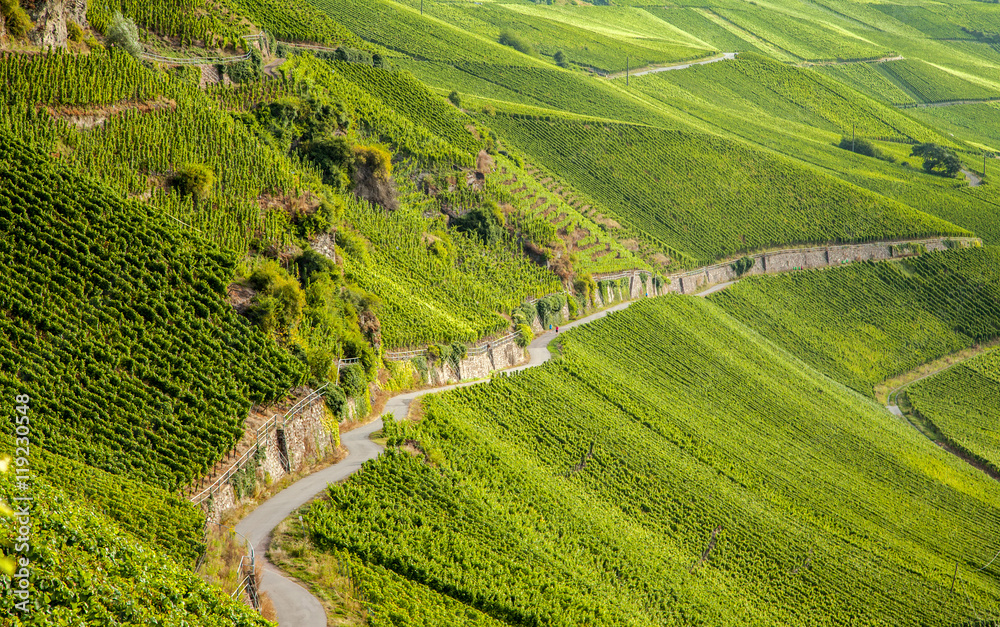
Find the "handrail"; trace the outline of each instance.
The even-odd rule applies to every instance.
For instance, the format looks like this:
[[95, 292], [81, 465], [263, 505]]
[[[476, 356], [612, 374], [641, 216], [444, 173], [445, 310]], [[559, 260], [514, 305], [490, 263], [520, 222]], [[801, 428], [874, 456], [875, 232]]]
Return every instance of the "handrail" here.
[[[241, 470], [248, 463], [249, 459], [259, 451], [262, 443], [262, 437], [278, 426], [278, 419], [276, 414], [260, 425], [255, 432], [255, 443], [214, 482], [196, 495], [188, 499], [196, 506], [207, 499], [212, 495], [237, 472]], [[288, 415], [300, 409], [305, 404], [311, 402], [320, 396], [329, 385], [328, 382], [312, 392], [292, 406], [281, 418], [281, 428], [284, 430], [288, 422]]]
[[[166, 57], [151, 53], [143, 52], [140, 56], [147, 59], [168, 63], [180, 65], [204, 65], [225, 64], [237, 62], [251, 58], [252, 54], [250, 50], [241, 55], [226, 57], [196, 57], [178, 58]], [[263, 32], [253, 35], [245, 35], [241, 38], [248, 41], [253, 40], [261, 40], [266, 38], [267, 34]]]

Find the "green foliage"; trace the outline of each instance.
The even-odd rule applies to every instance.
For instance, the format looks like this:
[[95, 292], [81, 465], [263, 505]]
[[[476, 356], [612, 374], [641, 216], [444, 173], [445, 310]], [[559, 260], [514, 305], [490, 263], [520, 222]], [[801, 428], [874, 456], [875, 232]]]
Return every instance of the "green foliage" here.
[[203, 164], [187, 164], [179, 169], [174, 175], [172, 183], [182, 195], [189, 196], [198, 202], [204, 202], [209, 196], [215, 183], [215, 174], [210, 167]]
[[111, 22], [107, 29], [107, 40], [110, 44], [123, 50], [136, 59], [142, 52], [142, 46], [139, 42], [139, 36], [137, 27], [134, 20], [116, 12], [111, 18]]
[[[565, 334], [562, 358], [519, 374], [425, 398], [423, 419], [395, 438], [414, 441], [435, 464], [391, 450], [312, 505], [303, 518], [317, 547], [391, 573], [413, 588], [446, 595], [507, 624], [569, 625], [760, 624], [935, 624], [944, 612], [958, 624], [975, 616], [962, 594], [948, 593], [956, 554], [978, 567], [988, 562], [997, 548], [981, 540], [996, 533], [1000, 487], [867, 400], [792, 359], [703, 300], [677, 296], [648, 300]], [[992, 574], [964, 567], [956, 587], [988, 607], [1000, 600]], [[373, 616], [381, 615], [399, 600], [375, 593], [366, 599]], [[706, 560], [699, 560], [715, 528], [719, 537]], [[871, 587], [894, 591], [872, 604]], [[691, 370], [691, 355], [698, 355], [697, 372]], [[413, 601], [437, 608], [430, 598]]]
[[948, 442], [987, 464], [996, 472], [1000, 472], [1000, 441], [996, 427], [996, 418], [1000, 413], [1000, 350], [994, 349], [929, 378], [919, 381], [906, 388], [906, 395], [913, 408], [933, 424], [947, 438]]
[[282, 396], [289, 387], [303, 382], [303, 371], [292, 359], [240, 317], [225, 302], [225, 288], [233, 273], [233, 261], [195, 233], [180, 230], [155, 209], [121, 200], [104, 187], [82, 179], [5, 134], [0, 134], [0, 176], [5, 183], [0, 193], [0, 232], [7, 234], [0, 259], [0, 381], [3, 398], [26, 393], [36, 400], [31, 408], [47, 418], [34, 424], [31, 443], [57, 454], [171, 490], [200, 476], [242, 436], [244, 419], [251, 406]]
[[20, 5], [18, 0], [0, 0], [0, 18], [5, 21], [7, 31], [13, 37], [17, 39], [23, 39], [34, 26], [28, 15]]
[[68, 37], [69, 40], [78, 43], [82, 43], [84, 39], [84, 33], [81, 27], [75, 22], [68, 19], [66, 24]]
[[755, 261], [754, 259], [745, 255], [730, 265], [731, 269], [735, 272], [738, 277], [741, 276], [753, 268]]
[[780, 275], [754, 276], [709, 297], [720, 307], [812, 366], [865, 395], [872, 395], [874, 385], [926, 362], [990, 338], [1000, 336], [1000, 248], [990, 247], [932, 253], [905, 261], [903, 265], [889, 262], [853, 264], [847, 267]]
[[631, 125], [499, 115], [490, 121], [551, 169], [561, 172], [570, 183], [605, 204], [618, 221], [631, 226], [662, 247], [672, 257], [691, 255], [690, 265], [751, 250], [803, 242], [850, 241], [955, 233], [961, 229], [887, 198], [850, 185], [791, 160], [711, 135], [658, 129]]
[[246, 464], [238, 470], [230, 477], [229, 481], [237, 500], [253, 495], [257, 485], [257, 470], [261, 461], [266, 457], [266, 448], [260, 446], [254, 453]]
[[869, 140], [862, 138], [854, 138], [843, 136], [838, 146], [843, 149], [892, 163], [895, 162], [895, 158], [883, 152]]
[[322, 173], [324, 183], [336, 189], [342, 189], [347, 188], [354, 170], [354, 154], [349, 140], [342, 136], [324, 136], [307, 142], [299, 148], [299, 152]]
[[[13, 580], [0, 574], [0, 612], [10, 626], [89, 624], [111, 625], [196, 624], [208, 627], [264, 627], [269, 623], [246, 605], [207, 583], [193, 573], [189, 564], [180, 564], [153, 546], [120, 529], [96, 507], [71, 498], [36, 475], [32, 482], [31, 533], [30, 547], [22, 555], [29, 560], [32, 593], [26, 613], [14, 607], [19, 600], [12, 592]], [[0, 476], [0, 502], [22, 495], [13, 482], [11, 472]], [[14, 526], [5, 520], [0, 522], [0, 536], [8, 543], [16, 536]]]
[[502, 45], [511, 47], [522, 53], [530, 56], [534, 56], [537, 54], [535, 50], [528, 42], [518, 35], [509, 31], [504, 31], [499, 35], [498, 42]]
[[452, 90], [448, 95], [448, 100], [456, 107], [461, 107], [461, 101], [459, 93], [455, 90]]
[[924, 143], [913, 146], [911, 155], [923, 158], [923, 167], [926, 172], [932, 173], [939, 168], [945, 176], [953, 177], [961, 170], [962, 164], [955, 154], [943, 147], [933, 143]]
[[340, 373], [340, 384], [348, 398], [355, 398], [364, 396], [367, 388], [367, 381], [363, 367], [358, 365], [349, 365], [341, 368]]
[[557, 65], [564, 68], [570, 66], [566, 59], [566, 56], [562, 50], [558, 50], [553, 57], [553, 59]]
[[924, 61], [907, 59], [879, 64], [879, 70], [903, 85], [923, 102], [936, 102], [954, 100], [983, 100], [1000, 96], [1000, 90], [982, 85], [978, 82], [969, 81], [942, 70]]
[[255, 47], [249, 47], [250, 58], [234, 63], [225, 66], [225, 73], [234, 83], [249, 83], [259, 80], [262, 76], [262, 57], [260, 51]]
[[275, 262], [267, 261], [249, 277], [249, 284], [257, 291], [247, 312], [247, 316], [266, 333], [281, 337], [285, 337], [289, 331], [301, 318], [306, 302], [306, 296], [296, 279], [288, 275], [286, 271]]
[[242, 43], [241, 36], [249, 33], [245, 17], [233, 11], [220, 11], [208, 0], [163, 0], [156, 2], [147, 2], [143, 0], [89, 0], [87, 4], [87, 18], [93, 28], [110, 36], [116, 21], [115, 14], [121, 13], [134, 24], [160, 35], [175, 38], [183, 45], [203, 44], [207, 47], [233, 47]]
[[526, 348], [534, 338], [534, 334], [531, 328], [528, 324], [521, 323], [517, 325], [516, 330], [518, 334], [515, 340], [518, 346], [522, 348]]
[[342, 25], [334, 21], [305, 0], [226, 0], [232, 5], [269, 33], [282, 40], [345, 45], [359, 47], [365, 45], [359, 38]]

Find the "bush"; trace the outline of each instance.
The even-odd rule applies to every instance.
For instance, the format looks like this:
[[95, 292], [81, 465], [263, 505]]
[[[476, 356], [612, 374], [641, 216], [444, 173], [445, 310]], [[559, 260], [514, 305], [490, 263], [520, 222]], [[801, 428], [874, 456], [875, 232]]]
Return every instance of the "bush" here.
[[530, 56], [535, 56], [536, 53], [533, 47], [525, 40], [519, 36], [509, 31], [503, 31], [499, 37], [498, 42], [503, 45], [511, 47], [518, 51]]
[[752, 257], [744, 256], [733, 263], [730, 267], [735, 272], [738, 277], [742, 276], [754, 266], [755, 261]]
[[324, 401], [327, 407], [338, 419], [342, 419], [345, 415], [347, 403], [346, 395], [342, 388], [338, 386], [329, 386], [326, 390], [324, 397]]
[[323, 182], [335, 189], [343, 189], [347, 188], [354, 173], [355, 154], [350, 143], [347, 138], [340, 136], [325, 136], [305, 143], [299, 150], [302, 155], [319, 169], [323, 178]]
[[16, 39], [20, 39], [26, 36], [34, 26], [28, 15], [20, 6], [18, 0], [0, 0], [0, 13], [5, 22], [8, 33]]
[[341, 386], [348, 398], [357, 398], [363, 396], [367, 387], [367, 380], [362, 366], [358, 365], [352, 365], [341, 368], [340, 373], [340, 380]]
[[112, 18], [111, 25], [108, 29], [107, 34], [107, 41], [113, 45], [119, 47], [134, 57], [138, 58], [142, 52], [142, 48], [139, 42], [138, 30], [134, 21], [130, 18], [124, 17], [120, 12], [116, 12]]
[[82, 43], [84, 39], [84, 33], [81, 27], [75, 22], [71, 20], [67, 20], [67, 33], [70, 40], [77, 43]]
[[884, 153], [869, 140], [862, 138], [856, 138], [854, 139], [843, 136], [838, 146], [843, 149], [855, 152], [855, 153], [893, 163], [895, 162], [895, 158]]
[[198, 202], [205, 200], [210, 194], [215, 181], [215, 175], [211, 168], [203, 164], [189, 164], [179, 169], [174, 175], [172, 181], [173, 186], [183, 195], [191, 197]]
[[305, 295], [297, 281], [275, 262], [269, 260], [251, 275], [249, 282], [258, 292], [247, 311], [248, 318], [267, 332], [283, 334], [299, 320], [306, 303]]
[[455, 106], [461, 108], [461, 102], [459, 93], [456, 90], [452, 90], [448, 96], [448, 100]]
[[391, 178], [392, 168], [392, 157], [388, 151], [378, 146], [355, 146], [353, 150], [355, 158], [354, 192], [357, 196], [391, 211], [397, 210], [399, 206], [395, 184]]
[[560, 50], [555, 53], [554, 58], [555, 63], [559, 66], [564, 68], [568, 67], [569, 63], [567, 62], [565, 54]]
[[527, 347], [534, 338], [533, 330], [528, 325], [520, 324], [517, 328], [518, 335], [515, 341], [518, 346], [522, 348]]
[[233, 82], [238, 83], [247, 83], [256, 81], [261, 78], [263, 62], [261, 54], [254, 46], [249, 49], [250, 55], [248, 59], [226, 66], [226, 73]]

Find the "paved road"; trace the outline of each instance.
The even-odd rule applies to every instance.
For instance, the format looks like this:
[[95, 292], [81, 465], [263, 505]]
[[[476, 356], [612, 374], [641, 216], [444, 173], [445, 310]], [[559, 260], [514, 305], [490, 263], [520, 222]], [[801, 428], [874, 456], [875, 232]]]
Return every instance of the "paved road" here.
[[[348, 456], [340, 462], [299, 480], [256, 508], [236, 526], [236, 531], [244, 535], [254, 548], [258, 560], [264, 567], [262, 591], [267, 592], [275, 606], [279, 625], [283, 627], [326, 627], [327, 621], [322, 605], [308, 590], [282, 575], [279, 569], [268, 562], [265, 557], [273, 529], [296, 510], [323, 493], [328, 484], [342, 481], [359, 470], [364, 462], [377, 458], [384, 449], [370, 439], [370, 435], [383, 427], [383, 421], [379, 418], [365, 425], [341, 435], [341, 442], [349, 451]], [[397, 395], [388, 401], [384, 410], [399, 420], [406, 418], [411, 402], [419, 396], [482, 383], [486, 380], [476, 380]], [[549, 344], [559, 336], [553, 331], [545, 331], [528, 346], [529, 359], [525, 364], [509, 369], [515, 372], [538, 366], [550, 360]], [[626, 302], [559, 327], [567, 330], [628, 307], [632, 302]]]

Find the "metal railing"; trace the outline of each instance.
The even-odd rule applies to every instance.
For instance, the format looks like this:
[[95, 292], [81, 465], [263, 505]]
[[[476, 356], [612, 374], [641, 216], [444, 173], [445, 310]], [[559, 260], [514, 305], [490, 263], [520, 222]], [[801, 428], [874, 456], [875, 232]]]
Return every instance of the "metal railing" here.
[[[205, 65], [228, 64], [250, 59], [253, 53], [249, 50], [241, 55], [222, 57], [193, 57], [181, 58], [167, 57], [146, 52], [140, 53], [142, 58], [170, 64], [181, 65]], [[247, 41], [260, 40], [267, 38], [267, 33], [260, 33], [255, 35], [246, 35], [241, 38]]]
[[[217, 479], [213, 483], [190, 499], [193, 504], [197, 505], [205, 501], [213, 495], [238, 472], [244, 468], [252, 457], [257, 454], [266, 435], [278, 428], [279, 419], [276, 413], [256, 429], [254, 444], [242, 455]], [[287, 410], [280, 420], [280, 428], [284, 431], [290, 415], [322, 395], [330, 383], [327, 383], [310, 393]], [[287, 460], [283, 461], [287, 466]]]

